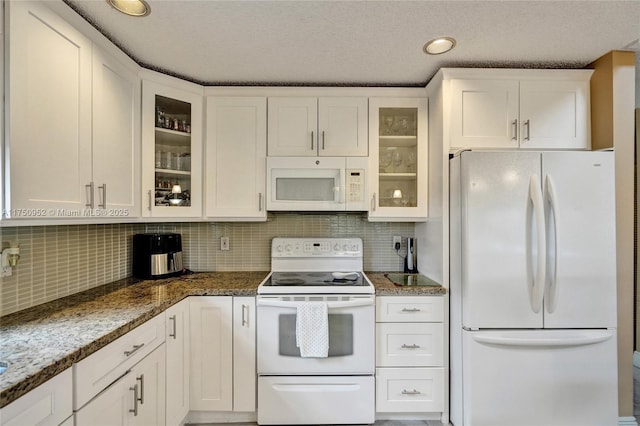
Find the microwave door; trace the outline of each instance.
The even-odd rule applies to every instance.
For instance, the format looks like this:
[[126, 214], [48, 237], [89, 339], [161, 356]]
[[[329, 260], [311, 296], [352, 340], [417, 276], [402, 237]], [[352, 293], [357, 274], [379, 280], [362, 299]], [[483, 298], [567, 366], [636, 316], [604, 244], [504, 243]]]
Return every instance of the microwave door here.
[[344, 175], [344, 168], [339, 167], [333, 168], [269, 168], [270, 176], [267, 203], [267, 210], [310, 211], [335, 210], [345, 210]]

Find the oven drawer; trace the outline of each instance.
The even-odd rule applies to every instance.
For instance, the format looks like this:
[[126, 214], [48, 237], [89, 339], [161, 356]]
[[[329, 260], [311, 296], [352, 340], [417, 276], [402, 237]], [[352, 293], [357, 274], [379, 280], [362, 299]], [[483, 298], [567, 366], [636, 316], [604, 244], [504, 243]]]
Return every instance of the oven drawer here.
[[372, 424], [375, 420], [375, 381], [373, 376], [297, 376], [293, 377], [261, 376], [258, 380], [258, 424], [262, 425], [269, 424]]
[[376, 366], [400, 367], [405, 366], [443, 366], [444, 328], [442, 323], [377, 323], [376, 328]]
[[444, 368], [377, 368], [376, 373], [376, 412], [440, 412], [444, 410]]
[[377, 298], [376, 309], [376, 322], [442, 322], [444, 317], [444, 302], [443, 297], [439, 296], [385, 296]]

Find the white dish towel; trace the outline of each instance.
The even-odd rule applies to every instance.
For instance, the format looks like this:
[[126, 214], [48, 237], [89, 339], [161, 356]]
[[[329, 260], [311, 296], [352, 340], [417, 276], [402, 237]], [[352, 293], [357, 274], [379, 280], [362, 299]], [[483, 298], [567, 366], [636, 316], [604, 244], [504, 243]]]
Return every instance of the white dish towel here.
[[328, 319], [328, 307], [326, 303], [322, 302], [301, 302], [297, 305], [296, 328], [296, 346], [300, 349], [301, 357], [306, 357], [325, 358], [328, 356], [329, 342]]

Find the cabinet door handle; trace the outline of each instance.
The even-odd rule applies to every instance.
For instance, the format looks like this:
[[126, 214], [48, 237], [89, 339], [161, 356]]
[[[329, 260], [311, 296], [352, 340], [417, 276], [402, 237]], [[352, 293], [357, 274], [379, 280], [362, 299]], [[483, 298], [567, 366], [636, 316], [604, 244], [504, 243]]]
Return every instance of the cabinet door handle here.
[[404, 344], [400, 347], [404, 349], [417, 349], [421, 347], [421, 346], [415, 344], [407, 345], [408, 344]]
[[[249, 323], [248, 318], [248, 306], [244, 304], [242, 304], [242, 324], [243, 328], [246, 324], [248, 326]], [[245, 307], [247, 312], [246, 318], [245, 315]]]
[[311, 149], [313, 152], [314, 148], [314, 131], [311, 131]]
[[322, 148], [324, 151], [325, 147], [325, 132], [323, 129], [322, 134]]
[[517, 125], [518, 120], [516, 119], [514, 119], [512, 123], [512, 133], [513, 135], [511, 139], [517, 141], [518, 137], [518, 123]]
[[400, 311], [404, 312], [408, 312], [411, 313], [415, 312], [419, 312], [422, 311], [418, 308], [404, 308]]
[[149, 190], [148, 193], [148, 210], [152, 211], [152, 190]]
[[402, 394], [405, 395], [417, 395], [421, 394], [421, 392], [415, 389], [411, 390], [413, 391], [408, 391], [405, 389], [403, 389]]
[[125, 350], [124, 355], [128, 357], [135, 353], [136, 352], [144, 346], [144, 343], [138, 345], [134, 345], [132, 350], [130, 351], [126, 351]]
[[140, 393], [138, 399], [137, 399], [140, 403], [142, 406], [144, 403], [144, 374], [141, 374], [139, 378], [138, 376], [135, 380], [140, 382]]
[[133, 409], [129, 409], [129, 412], [134, 413], [134, 417], [138, 415], [138, 386], [136, 383], [134, 386], [129, 388], [129, 390], [133, 391], [133, 395], [134, 407]]
[[372, 202], [371, 207], [372, 211], [376, 211], [376, 193], [374, 193], [372, 197]]
[[85, 188], [90, 190], [89, 191], [88, 198], [89, 202], [85, 205], [85, 207], [89, 207], [90, 209], [94, 209], [94, 182], [91, 182], [87, 185], [85, 185]]
[[260, 191], [259, 196], [259, 212], [263, 211], [262, 210], [262, 194]]
[[98, 190], [102, 189], [102, 193], [103, 195], [102, 200], [102, 204], [98, 204], [98, 207], [103, 207], [101, 208], [106, 209], [107, 207], [106, 201], [107, 199], [107, 187], [106, 183], [98, 187]]
[[171, 337], [175, 340], [177, 335], [176, 324], [176, 315], [173, 315], [168, 319], [172, 321], [172, 332], [168, 335]]
[[530, 120], [526, 120], [523, 124], [525, 132], [524, 140], [527, 141], [531, 140], [530, 139]]

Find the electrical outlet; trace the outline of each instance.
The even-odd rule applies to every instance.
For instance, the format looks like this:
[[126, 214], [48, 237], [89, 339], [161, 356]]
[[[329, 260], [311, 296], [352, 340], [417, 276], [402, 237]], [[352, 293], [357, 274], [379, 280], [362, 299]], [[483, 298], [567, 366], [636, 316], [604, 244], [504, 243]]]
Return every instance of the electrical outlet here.
[[228, 251], [229, 249], [229, 243], [230, 245], [229, 237], [221, 237], [220, 242], [220, 250], [224, 251]]
[[401, 247], [401, 236], [393, 236], [393, 244], [392, 246], [394, 250], [398, 251]]

